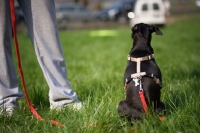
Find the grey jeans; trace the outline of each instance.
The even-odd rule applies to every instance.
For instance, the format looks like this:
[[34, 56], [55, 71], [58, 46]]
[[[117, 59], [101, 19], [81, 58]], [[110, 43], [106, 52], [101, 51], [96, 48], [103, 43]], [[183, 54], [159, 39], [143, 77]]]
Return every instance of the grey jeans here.
[[[55, 13], [55, 6], [53, 0], [17, 0], [22, 9], [24, 14], [29, 35], [34, 46], [37, 59], [42, 70], [45, 78], [49, 87], [49, 100], [51, 105], [56, 106], [62, 106], [73, 102], [77, 100], [77, 94], [73, 91], [69, 82], [66, 75], [66, 65], [64, 57], [62, 50], [61, 41], [60, 43], [58, 32]], [[12, 60], [12, 32], [10, 12], [9, 0], [0, 0], [0, 109], [5, 108], [12, 108], [17, 106], [17, 100], [23, 97], [23, 93], [19, 90], [17, 76], [15, 70]], [[20, 51], [24, 52], [23, 50]]]

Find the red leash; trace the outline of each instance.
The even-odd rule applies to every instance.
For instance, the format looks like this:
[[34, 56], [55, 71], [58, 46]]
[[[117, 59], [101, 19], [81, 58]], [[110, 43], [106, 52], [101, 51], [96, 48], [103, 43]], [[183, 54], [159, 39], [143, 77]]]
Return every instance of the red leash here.
[[[148, 110], [148, 106], [145, 99], [144, 91], [142, 87], [141, 78], [140, 80], [140, 88], [139, 93], [140, 99], [142, 103], [144, 112], [148, 114], [149, 116], [150, 114]], [[160, 115], [160, 116], [157, 117], [162, 121], [165, 120], [165, 117]]]
[[[14, 0], [10, 0], [10, 8], [11, 12], [12, 28], [14, 36], [14, 41], [16, 52], [18, 63], [18, 68], [21, 78], [22, 84], [24, 91], [26, 99], [27, 102], [30, 109], [33, 114], [37, 119], [42, 121], [43, 120], [44, 120], [38, 113], [32, 105], [29, 98], [26, 87], [24, 77], [22, 68], [21, 64], [20, 55], [18, 43], [17, 39], [16, 30], [16, 21], [15, 17], [14, 4]], [[50, 123], [57, 126], [62, 127], [64, 127], [64, 125], [54, 120], [50, 120]]]
[[[148, 112], [148, 108], [145, 98], [144, 93], [145, 92], [141, 91], [139, 93], [141, 101], [143, 106], [144, 112], [148, 114], [149, 115], [151, 114]], [[162, 121], [166, 120], [165, 119], [165, 117], [160, 115], [160, 116], [157, 117]]]
[[145, 99], [144, 92], [143, 91], [139, 91], [140, 98], [142, 103], [143, 107], [145, 113], [148, 113], [148, 107]]

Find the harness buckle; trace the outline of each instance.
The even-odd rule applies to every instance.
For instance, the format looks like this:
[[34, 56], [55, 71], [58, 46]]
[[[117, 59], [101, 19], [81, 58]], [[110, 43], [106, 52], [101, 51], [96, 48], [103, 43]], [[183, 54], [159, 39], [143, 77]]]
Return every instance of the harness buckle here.
[[144, 91], [142, 87], [142, 77], [140, 75], [140, 92], [144, 92]]
[[140, 77], [133, 78], [134, 83], [135, 81], [135, 86], [141, 85], [140, 86], [140, 90], [144, 90], [142, 88], [142, 76], [138, 76]]
[[138, 86], [139, 84], [139, 79], [137, 78], [133, 78], [134, 83], [135, 81], [135, 86]]
[[144, 92], [144, 91], [141, 84], [140, 85], [140, 91], [139, 89], [140, 92]]

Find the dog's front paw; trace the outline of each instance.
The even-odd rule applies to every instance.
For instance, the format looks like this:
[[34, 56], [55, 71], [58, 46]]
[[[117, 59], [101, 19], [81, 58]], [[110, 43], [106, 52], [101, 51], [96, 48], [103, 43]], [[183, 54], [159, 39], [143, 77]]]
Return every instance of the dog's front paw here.
[[165, 106], [163, 102], [160, 102], [155, 110], [156, 114], [160, 116], [167, 114], [166, 113]]

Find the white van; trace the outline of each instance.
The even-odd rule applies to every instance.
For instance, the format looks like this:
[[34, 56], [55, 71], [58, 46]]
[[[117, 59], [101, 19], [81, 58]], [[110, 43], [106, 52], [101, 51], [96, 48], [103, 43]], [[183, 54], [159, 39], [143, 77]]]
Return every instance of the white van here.
[[130, 19], [130, 25], [132, 28], [135, 24], [140, 23], [144, 23], [152, 25], [152, 24], [159, 25], [165, 25], [166, 23], [166, 12], [164, 4], [162, 0], [136, 0], [135, 3], [135, 5], [133, 9], [133, 12], [129, 12], [128, 15], [128, 16]]

